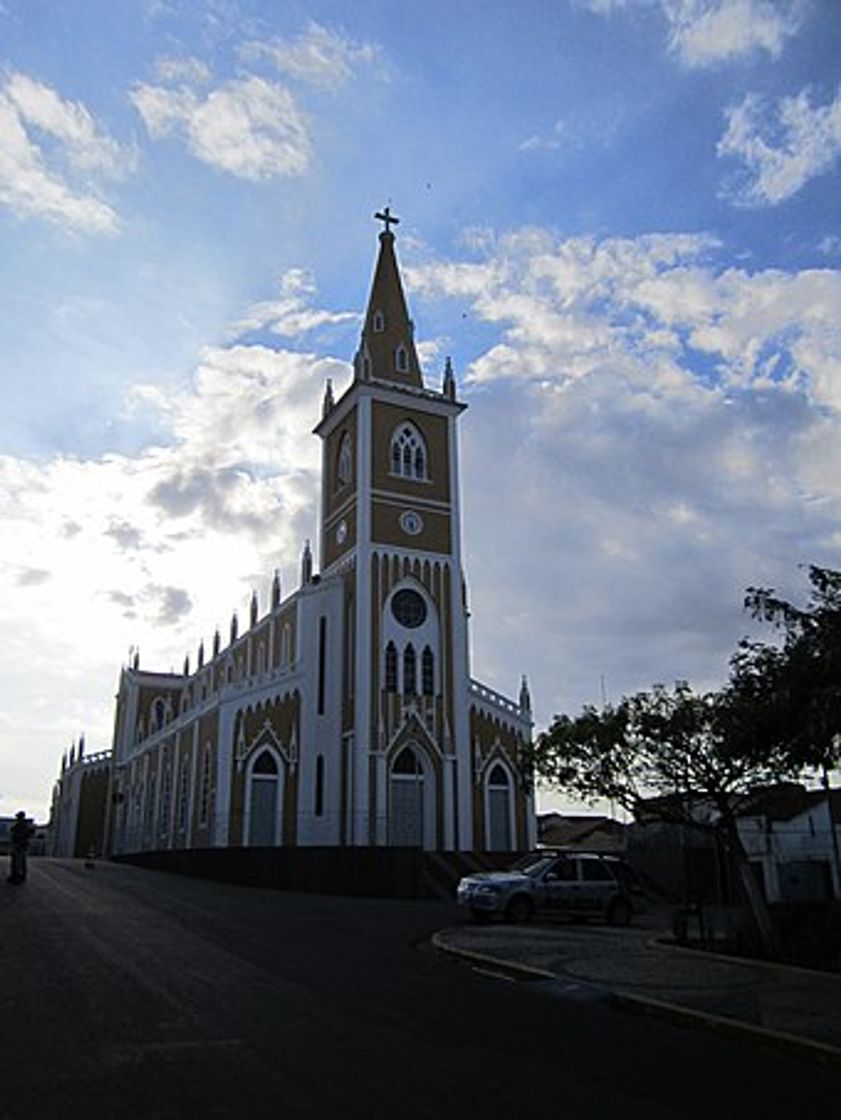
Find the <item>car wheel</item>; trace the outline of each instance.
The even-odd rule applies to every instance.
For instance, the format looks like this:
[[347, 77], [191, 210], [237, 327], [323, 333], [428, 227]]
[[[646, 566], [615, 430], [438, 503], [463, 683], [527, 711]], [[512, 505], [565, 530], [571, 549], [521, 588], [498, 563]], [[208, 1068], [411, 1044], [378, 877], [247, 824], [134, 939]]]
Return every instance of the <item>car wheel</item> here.
[[517, 895], [508, 902], [505, 911], [505, 918], [507, 922], [514, 924], [525, 924], [530, 920], [533, 912], [533, 903], [526, 895]]
[[470, 910], [471, 919], [478, 924], [486, 924], [490, 922], [492, 917], [490, 912], [474, 908]]
[[632, 909], [629, 903], [623, 899], [619, 898], [613, 900], [608, 909], [607, 916], [608, 923], [613, 926], [625, 928], [630, 925], [632, 916]]

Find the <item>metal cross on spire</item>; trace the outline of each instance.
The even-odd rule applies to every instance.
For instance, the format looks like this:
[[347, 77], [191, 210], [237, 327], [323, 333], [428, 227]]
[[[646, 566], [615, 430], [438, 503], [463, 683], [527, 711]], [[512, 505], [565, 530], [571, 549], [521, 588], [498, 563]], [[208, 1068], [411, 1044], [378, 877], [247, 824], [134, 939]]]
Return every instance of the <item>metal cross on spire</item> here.
[[374, 214], [375, 219], [383, 221], [385, 224], [385, 232], [390, 233], [390, 224], [399, 224], [400, 219], [390, 213], [390, 207], [387, 206], [380, 212]]

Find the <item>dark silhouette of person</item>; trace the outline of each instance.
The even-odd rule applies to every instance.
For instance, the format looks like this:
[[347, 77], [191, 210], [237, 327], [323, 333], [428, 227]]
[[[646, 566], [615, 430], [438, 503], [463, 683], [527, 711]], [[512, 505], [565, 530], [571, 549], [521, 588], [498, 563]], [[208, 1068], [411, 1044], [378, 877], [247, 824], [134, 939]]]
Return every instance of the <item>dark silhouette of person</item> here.
[[20, 884], [25, 881], [27, 872], [27, 854], [29, 846], [29, 842], [35, 831], [33, 824], [26, 819], [25, 811], [19, 811], [16, 815], [15, 820], [10, 829], [11, 853], [11, 872], [7, 881], [14, 884]]

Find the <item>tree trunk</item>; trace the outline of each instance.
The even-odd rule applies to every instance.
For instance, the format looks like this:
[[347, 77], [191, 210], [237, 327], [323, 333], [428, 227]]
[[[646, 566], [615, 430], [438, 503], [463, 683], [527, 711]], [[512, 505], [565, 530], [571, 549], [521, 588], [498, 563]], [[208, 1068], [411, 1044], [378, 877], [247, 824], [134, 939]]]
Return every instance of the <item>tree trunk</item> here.
[[778, 941], [767, 902], [752, 869], [734, 820], [722, 821], [720, 826], [728, 848], [735, 864], [747, 902], [753, 917], [764, 949], [768, 956], [772, 956], [777, 949]]

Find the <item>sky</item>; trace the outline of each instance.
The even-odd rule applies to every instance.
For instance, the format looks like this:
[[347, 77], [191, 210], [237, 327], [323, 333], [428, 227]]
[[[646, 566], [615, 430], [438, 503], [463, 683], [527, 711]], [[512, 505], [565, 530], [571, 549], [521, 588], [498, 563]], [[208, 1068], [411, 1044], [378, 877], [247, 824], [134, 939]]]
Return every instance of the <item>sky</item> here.
[[287, 594], [297, 586], [303, 540], [317, 537], [320, 447], [313, 434], [326, 378], [347, 386], [377, 247], [374, 211], [387, 204], [399, 218], [397, 248], [428, 386], [437, 387], [449, 355], [467, 408], [460, 422], [464, 554], [470, 601], [473, 675], [512, 697], [527, 673], [539, 731], [554, 715], [676, 679], [716, 688], [739, 638], [757, 630], [741, 608], [746, 587], [760, 584], [802, 601], [808, 563], [841, 568], [841, 183], [841, 5], [834, 0], [288, 0], [0, 0], [0, 708], [0, 816], [25, 808], [43, 821], [62, 754], [84, 733], [87, 753], [108, 749], [119, 669], [139, 647], [141, 667], [176, 671], [257, 592], [263, 612], [275, 567]]

